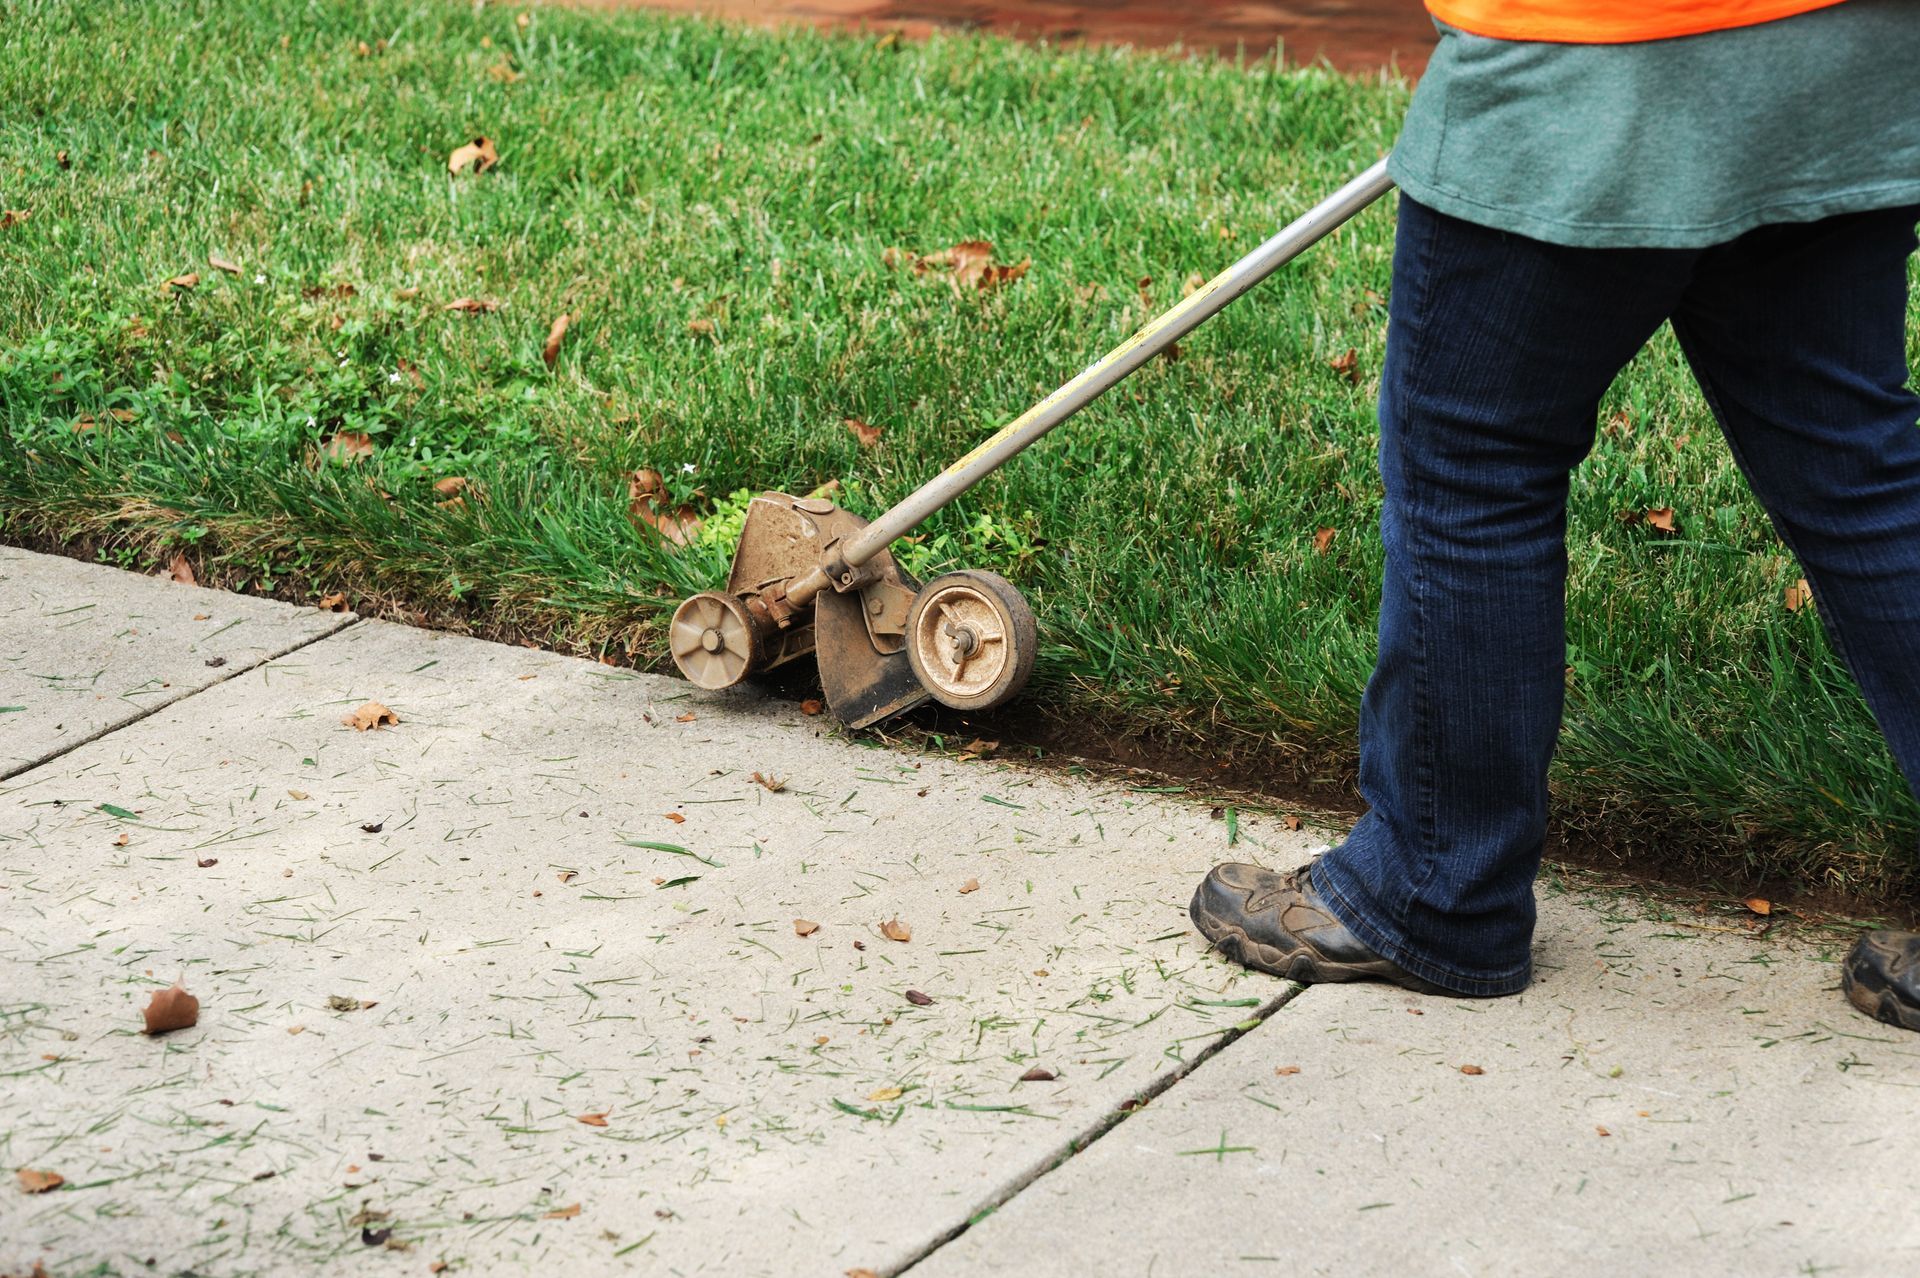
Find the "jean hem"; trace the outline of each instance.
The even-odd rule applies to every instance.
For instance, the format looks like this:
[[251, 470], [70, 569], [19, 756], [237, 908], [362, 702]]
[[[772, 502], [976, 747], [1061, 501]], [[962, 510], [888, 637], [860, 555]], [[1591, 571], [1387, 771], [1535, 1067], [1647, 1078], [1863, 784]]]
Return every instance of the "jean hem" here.
[[1412, 952], [1397, 935], [1375, 923], [1371, 916], [1351, 899], [1362, 895], [1350, 889], [1344, 892], [1336, 881], [1337, 870], [1327, 865], [1325, 856], [1312, 863], [1311, 884], [1330, 912], [1370, 949], [1413, 975], [1458, 994], [1475, 997], [1498, 997], [1520, 992], [1531, 982], [1531, 957], [1516, 966], [1494, 972], [1465, 973]]

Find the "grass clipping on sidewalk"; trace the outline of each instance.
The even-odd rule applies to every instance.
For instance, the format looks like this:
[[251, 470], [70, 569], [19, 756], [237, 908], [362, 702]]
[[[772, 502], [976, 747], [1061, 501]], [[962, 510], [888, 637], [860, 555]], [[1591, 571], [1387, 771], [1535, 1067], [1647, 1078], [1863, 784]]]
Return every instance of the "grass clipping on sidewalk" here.
[[[34, 5], [0, 32], [0, 182], [0, 532], [148, 566], [184, 553], [205, 581], [312, 600], [335, 590], [558, 645], [657, 659], [663, 616], [682, 594], [721, 582], [745, 490], [829, 485], [850, 508], [874, 514], [1387, 149], [1407, 98], [1403, 84], [1172, 56], [748, 30], [669, 18], [394, 3], [233, 3]], [[1393, 213], [1373, 209], [932, 522], [904, 556], [922, 574], [955, 565], [1000, 569], [1031, 594], [1044, 627], [1038, 697], [1222, 747], [1263, 747], [1323, 776], [1350, 773], [1381, 569], [1372, 397], [1382, 354]], [[1630, 852], [1872, 894], [1912, 889], [1920, 816], [1798, 584], [1801, 575], [1741, 482], [1669, 335], [1662, 334], [1613, 387], [1570, 501], [1569, 717], [1555, 776], [1561, 818]]]

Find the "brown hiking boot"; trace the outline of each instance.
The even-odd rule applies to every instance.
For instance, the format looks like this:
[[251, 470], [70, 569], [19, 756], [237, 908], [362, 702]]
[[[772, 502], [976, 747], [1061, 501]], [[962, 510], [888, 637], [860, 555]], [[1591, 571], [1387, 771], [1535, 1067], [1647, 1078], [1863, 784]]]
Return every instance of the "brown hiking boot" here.
[[1875, 1019], [1909, 1030], [1920, 1031], [1920, 933], [1887, 930], [1865, 932], [1854, 944], [1842, 966], [1842, 987], [1849, 1001], [1858, 1009]]
[[1201, 934], [1224, 955], [1243, 966], [1305, 983], [1364, 981], [1385, 981], [1419, 993], [1453, 994], [1374, 953], [1328, 910], [1311, 884], [1310, 865], [1284, 874], [1240, 862], [1217, 865], [1200, 884], [1190, 905], [1190, 917]]

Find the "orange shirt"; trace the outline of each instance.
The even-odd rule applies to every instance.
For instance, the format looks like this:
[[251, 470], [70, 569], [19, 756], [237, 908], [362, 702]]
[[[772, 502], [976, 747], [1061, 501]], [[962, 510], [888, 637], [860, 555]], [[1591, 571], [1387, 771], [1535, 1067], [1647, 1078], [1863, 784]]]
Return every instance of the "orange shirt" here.
[[1617, 0], [1595, 3], [1576, 0], [1426, 0], [1428, 10], [1440, 21], [1472, 34], [1506, 40], [1591, 44], [1622, 43], [1663, 39], [1768, 22], [1842, 2], [1838, 0]]

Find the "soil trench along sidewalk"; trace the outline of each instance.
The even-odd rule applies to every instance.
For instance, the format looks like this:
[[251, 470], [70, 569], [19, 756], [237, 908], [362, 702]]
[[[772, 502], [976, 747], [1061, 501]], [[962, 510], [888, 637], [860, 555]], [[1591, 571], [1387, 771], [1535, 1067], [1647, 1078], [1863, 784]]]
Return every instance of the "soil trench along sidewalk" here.
[[[1316, 1246], [1423, 1237], [1470, 1263], [1524, 1252], [1555, 1273], [1623, 1261], [1642, 1235], [1696, 1259], [1701, 1272], [1772, 1272], [1785, 1255], [1881, 1273], [1920, 1242], [1889, 1196], [1920, 1152], [1920, 1046], [1847, 1011], [1820, 945], [1714, 933], [1643, 903], [1549, 895], [1534, 990], [1496, 1003], [1420, 999], [1384, 989], [1306, 989], [1243, 972], [1202, 951], [1183, 913], [1195, 877], [1227, 856], [1296, 865], [1319, 840], [1258, 812], [1215, 820], [1205, 804], [1141, 787], [877, 749], [779, 701], [695, 693], [683, 684], [538, 652], [250, 600], [262, 636], [205, 633], [235, 597], [21, 552], [0, 550], [0, 704], [16, 710], [23, 769], [0, 786], [1, 1123], [14, 1164], [62, 1183], [0, 1192], [0, 1271], [79, 1272], [151, 1255], [200, 1272], [361, 1271], [372, 1248], [482, 1272], [929, 1273], [1012, 1273], [1037, 1254], [1131, 1271], [1149, 1253], [1177, 1272], [1183, 1243], [1155, 1221], [1072, 1229], [1120, 1202], [1245, 1203], [1247, 1226], [1209, 1239], [1207, 1272], [1258, 1271], [1269, 1253], [1363, 1273]], [[198, 1024], [156, 1038], [140, 1033], [149, 999], [177, 979], [200, 1001]], [[1357, 1228], [1255, 1227], [1330, 1185]], [[216, 682], [223, 643], [280, 653]], [[87, 648], [62, 617], [108, 617], [117, 642]], [[147, 715], [119, 704], [152, 680], [181, 695]], [[1465, 1185], [1490, 1202], [1518, 1193], [1529, 1210], [1475, 1215]]]

